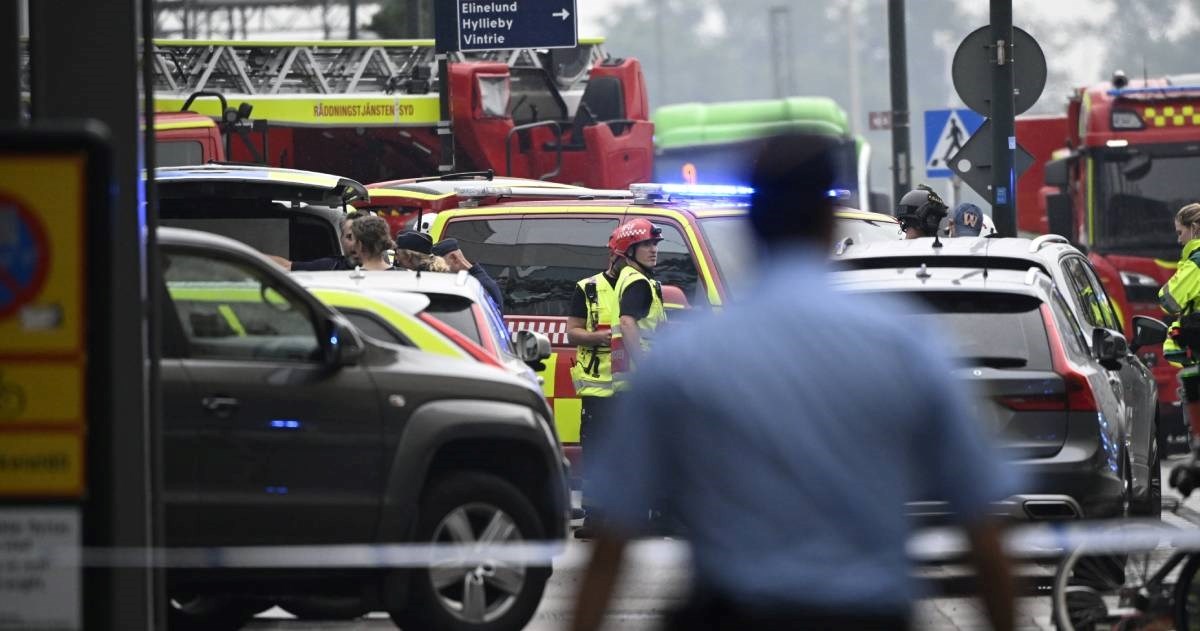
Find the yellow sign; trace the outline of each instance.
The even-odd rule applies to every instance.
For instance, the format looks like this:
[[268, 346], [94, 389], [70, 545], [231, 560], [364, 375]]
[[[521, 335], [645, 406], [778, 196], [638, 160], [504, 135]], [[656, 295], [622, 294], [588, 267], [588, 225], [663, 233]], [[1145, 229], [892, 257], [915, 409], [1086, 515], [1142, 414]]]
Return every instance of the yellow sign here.
[[0, 356], [64, 357], [81, 355], [84, 351], [83, 256], [85, 190], [84, 177], [85, 160], [82, 154], [76, 157], [26, 155], [18, 157], [8, 155], [0, 156]]
[[[228, 95], [230, 103], [249, 102], [253, 107], [252, 117], [283, 125], [320, 126], [435, 126], [440, 118], [438, 94], [418, 95], [383, 95], [351, 94], [346, 95], [299, 96], [295, 95]], [[155, 110], [163, 112], [178, 112], [182, 107], [186, 99], [159, 95], [155, 100]], [[214, 99], [193, 101], [191, 111], [215, 117], [220, 115], [219, 102]]]
[[73, 432], [46, 432], [40, 433], [0, 432], [0, 495], [47, 496], [76, 497], [81, 495], [84, 487], [83, 435]]
[[77, 361], [57, 361], [17, 362], [0, 360], [0, 430], [16, 427], [31, 429], [35, 426], [54, 425], [67, 425], [82, 426], [84, 417], [85, 377], [82, 364]]

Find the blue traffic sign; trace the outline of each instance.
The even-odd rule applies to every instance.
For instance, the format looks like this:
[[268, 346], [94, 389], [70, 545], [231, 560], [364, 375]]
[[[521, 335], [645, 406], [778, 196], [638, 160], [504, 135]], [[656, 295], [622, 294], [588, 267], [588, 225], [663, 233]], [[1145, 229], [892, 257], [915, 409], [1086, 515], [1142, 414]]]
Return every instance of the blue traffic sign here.
[[969, 109], [928, 110], [924, 113], [925, 133], [925, 164], [926, 178], [948, 178], [954, 175], [949, 164], [950, 158], [960, 151], [967, 141], [984, 122], [984, 117]]
[[[438, 51], [456, 50], [468, 51], [534, 48], [568, 48], [578, 46], [576, 0], [454, 0], [452, 13], [443, 7], [438, 17]], [[456, 21], [452, 27], [448, 21], [451, 17]]]

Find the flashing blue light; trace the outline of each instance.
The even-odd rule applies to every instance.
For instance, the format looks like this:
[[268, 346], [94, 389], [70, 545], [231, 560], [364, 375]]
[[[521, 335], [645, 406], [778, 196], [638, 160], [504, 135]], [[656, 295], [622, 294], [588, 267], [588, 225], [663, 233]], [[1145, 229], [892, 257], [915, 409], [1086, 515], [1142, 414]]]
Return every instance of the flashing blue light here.
[[746, 186], [715, 184], [661, 184], [661, 190], [663, 194], [687, 196], [708, 197], [742, 197], [754, 194], [754, 189]]
[[831, 189], [826, 192], [827, 197], [834, 199], [849, 199], [852, 193], [847, 189]]
[[334, 346], [338, 345], [339, 341], [338, 342], [338, 338], [335, 334], [330, 337], [330, 344]]
[[264, 488], [267, 494], [272, 494], [281, 495], [288, 494], [289, 489], [285, 486], [269, 486]]
[[291, 419], [274, 419], [269, 422], [269, 426], [276, 429], [298, 429], [301, 425], [300, 421]]

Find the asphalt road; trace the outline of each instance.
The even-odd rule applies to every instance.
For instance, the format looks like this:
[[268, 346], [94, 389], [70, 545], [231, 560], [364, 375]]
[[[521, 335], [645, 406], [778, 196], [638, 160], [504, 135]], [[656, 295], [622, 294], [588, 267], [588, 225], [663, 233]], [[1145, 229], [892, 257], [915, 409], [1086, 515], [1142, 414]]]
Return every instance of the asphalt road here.
[[[685, 597], [690, 575], [683, 560], [651, 559], [637, 556], [627, 568], [609, 619], [609, 628], [627, 631], [657, 629], [664, 616]], [[556, 631], [567, 628], [573, 600], [583, 571], [575, 561], [586, 556], [586, 543], [572, 542], [562, 564], [557, 566], [535, 617], [527, 627], [529, 631]], [[914, 609], [915, 629], [937, 631], [987, 629], [980, 603], [973, 599], [936, 597], [919, 600]], [[351, 629], [395, 629], [385, 613], [375, 613], [354, 622], [311, 622], [296, 620], [280, 609], [272, 609], [258, 617], [248, 628], [259, 630], [316, 631]], [[1047, 595], [1022, 598], [1019, 603], [1018, 628], [1052, 630], [1050, 599]], [[1023, 572], [1026, 578], [1052, 574], [1052, 566], [1027, 566]], [[1195, 495], [1182, 505], [1200, 516], [1200, 497]], [[1179, 461], [1168, 461], [1163, 464], [1164, 495], [1172, 495], [1165, 483], [1171, 466]], [[1187, 521], [1178, 515], [1164, 514], [1164, 520], [1175, 525], [1187, 525]]]

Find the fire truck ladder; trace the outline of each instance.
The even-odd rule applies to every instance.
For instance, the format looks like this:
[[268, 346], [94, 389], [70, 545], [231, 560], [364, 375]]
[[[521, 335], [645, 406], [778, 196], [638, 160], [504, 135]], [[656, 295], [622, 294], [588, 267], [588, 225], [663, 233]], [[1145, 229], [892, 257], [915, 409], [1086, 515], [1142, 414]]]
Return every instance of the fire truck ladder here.
[[[207, 90], [243, 95], [388, 93], [404, 90], [414, 82], [426, 90], [436, 90], [437, 69], [433, 40], [373, 40], [298, 42], [245, 42], [178, 40], [156, 40], [155, 45], [156, 92], [184, 95]], [[591, 67], [605, 59], [600, 40], [583, 40], [570, 63], [544, 62], [545, 55], [528, 49], [479, 53], [453, 53], [450, 62], [487, 61], [505, 63], [511, 67], [544, 67], [564, 90], [580, 89]]]

